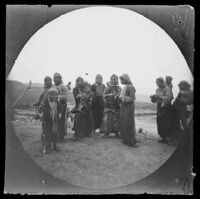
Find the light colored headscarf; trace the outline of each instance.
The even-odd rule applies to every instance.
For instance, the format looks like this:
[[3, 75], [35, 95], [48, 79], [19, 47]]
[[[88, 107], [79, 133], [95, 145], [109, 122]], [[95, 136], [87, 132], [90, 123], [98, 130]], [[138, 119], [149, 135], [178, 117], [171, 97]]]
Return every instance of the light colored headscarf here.
[[[50, 114], [53, 120], [53, 122], [55, 118], [57, 113], [57, 105], [56, 101], [52, 101], [48, 100], [50, 107]], [[52, 87], [52, 89], [51, 87], [48, 91], [48, 95], [51, 93], [56, 93], [58, 96], [58, 92], [57, 89]], [[55, 123], [53, 129], [57, 128], [56, 126], [55, 128]]]
[[132, 84], [131, 80], [128, 74], [123, 74], [120, 76], [120, 80], [121, 79], [125, 80], [126, 84]]
[[166, 86], [166, 83], [164, 79], [165, 78], [159, 77], [156, 79], [156, 82], [162, 82], [164, 87]]
[[48, 86], [44, 85], [44, 88], [52, 87], [52, 80], [51, 77], [47, 76], [44, 78], [44, 83], [46, 80], [50, 80], [51, 84], [50, 86]]
[[63, 83], [62, 78], [62, 77], [59, 73], [55, 73], [54, 75], [54, 79], [56, 75], [57, 76], [60, 78], [60, 84], [62, 84]]

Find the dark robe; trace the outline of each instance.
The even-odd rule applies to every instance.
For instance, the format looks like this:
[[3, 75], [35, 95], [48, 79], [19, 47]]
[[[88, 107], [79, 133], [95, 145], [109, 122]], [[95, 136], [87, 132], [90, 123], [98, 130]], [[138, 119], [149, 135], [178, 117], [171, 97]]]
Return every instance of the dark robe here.
[[125, 94], [125, 96], [130, 98], [132, 100], [125, 102], [124, 101], [121, 105], [120, 112], [120, 135], [124, 143], [131, 146], [134, 146], [136, 142], [135, 135], [135, 120], [134, 116], [135, 106], [134, 102], [135, 98], [135, 88], [130, 84], [129, 86], [128, 84]]
[[172, 98], [172, 93], [170, 88], [166, 86], [167, 87], [161, 88], [157, 88], [156, 90], [156, 94], [161, 97], [164, 97], [164, 99], [158, 98], [157, 101], [157, 128], [159, 136], [163, 139], [169, 138], [172, 136], [173, 132], [173, 115], [171, 102]]
[[[187, 128], [187, 119], [189, 115], [189, 114], [187, 110], [187, 105], [180, 100], [181, 98], [181, 93], [179, 92], [173, 104], [173, 135], [174, 139], [179, 140], [179, 139], [182, 135], [183, 134], [183, 130]], [[183, 128], [182, 130], [181, 125], [181, 123]]]
[[84, 95], [80, 88], [76, 87], [73, 90], [73, 92], [76, 104], [74, 113], [75, 111], [74, 124], [73, 129], [75, 132], [74, 136], [77, 137], [86, 137], [90, 136], [92, 129], [93, 123], [91, 106], [90, 97], [90, 92], [86, 94], [87, 97], [83, 99], [83, 95]]
[[[42, 127], [43, 127], [42, 140], [43, 144], [45, 144], [48, 149], [51, 145], [51, 143], [56, 143], [59, 130], [59, 118], [58, 116], [60, 112], [61, 114], [61, 108], [59, 103], [57, 101], [57, 113], [55, 118], [53, 122], [53, 120], [50, 114], [50, 108], [51, 110], [48, 100], [45, 100], [44, 107], [43, 105], [43, 110]], [[53, 125], [55, 125], [56, 130], [54, 129], [53, 131]]]
[[93, 129], [96, 130], [94, 129], [98, 129], [100, 128], [103, 116], [104, 108], [104, 103], [103, 94], [105, 87], [105, 85], [103, 84], [99, 85], [95, 84], [92, 85], [92, 90], [94, 94], [93, 97], [91, 106], [92, 110], [93, 120]]
[[[119, 94], [121, 90], [121, 89], [118, 85], [112, 86], [114, 85], [108, 85], [105, 90], [104, 95], [105, 106], [104, 109], [103, 118], [100, 130], [101, 130], [102, 133], [117, 133], [121, 130], [119, 130], [120, 112], [120, 105]], [[114, 91], [116, 94], [111, 96], [108, 94], [112, 94]]]

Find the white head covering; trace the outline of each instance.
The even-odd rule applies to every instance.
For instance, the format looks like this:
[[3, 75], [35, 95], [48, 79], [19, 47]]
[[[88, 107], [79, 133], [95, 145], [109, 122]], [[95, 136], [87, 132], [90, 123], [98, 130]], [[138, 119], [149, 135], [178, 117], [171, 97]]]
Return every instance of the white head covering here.
[[132, 84], [131, 80], [128, 74], [122, 74], [120, 77], [120, 79], [124, 79], [125, 80], [127, 84]]

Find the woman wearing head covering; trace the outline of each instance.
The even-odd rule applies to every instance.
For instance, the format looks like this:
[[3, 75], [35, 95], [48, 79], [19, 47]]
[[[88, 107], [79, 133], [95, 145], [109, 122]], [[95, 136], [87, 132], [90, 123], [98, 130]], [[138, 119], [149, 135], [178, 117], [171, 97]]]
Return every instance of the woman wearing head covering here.
[[106, 88], [105, 87], [104, 96], [104, 105], [105, 103], [103, 117], [101, 128], [101, 132], [105, 133], [105, 136], [108, 136], [110, 132], [111, 133], [115, 133], [116, 137], [119, 137], [119, 128], [120, 110], [120, 103], [119, 96], [121, 89], [118, 84], [118, 77], [114, 74], [113, 74], [110, 79], [110, 81]]
[[158, 133], [161, 138], [160, 142], [167, 143], [171, 137], [172, 135], [172, 104], [171, 106], [172, 94], [171, 89], [167, 86], [163, 78], [161, 77], [160, 77], [156, 79], [156, 83], [158, 87], [156, 90], [156, 94], [152, 96], [151, 97], [152, 102], [157, 103], [157, 125]]
[[[172, 92], [173, 87], [172, 80], [174, 79], [170, 76], [166, 76], [165, 79], [166, 84], [171, 90]], [[172, 93], [172, 100], [173, 98], [173, 91]]]
[[73, 129], [75, 132], [74, 137], [77, 138], [81, 138], [90, 136], [92, 129], [92, 119], [91, 102], [92, 92], [91, 85], [86, 82], [81, 82], [81, 84], [79, 85], [77, 85], [79, 89], [79, 92], [76, 96], [75, 94], [75, 99], [77, 99], [76, 104], [76, 106], [73, 112], [75, 112], [74, 125]]
[[52, 86], [52, 81], [51, 77], [47, 76], [44, 78], [44, 88], [37, 102], [33, 104], [35, 105], [33, 106], [39, 107], [39, 111], [40, 113], [42, 112], [42, 108], [44, 104], [45, 99], [46, 101], [48, 91]]
[[75, 105], [77, 108], [80, 102], [80, 97], [81, 89], [80, 91], [81, 85], [82, 85], [84, 81], [82, 77], [78, 77], [76, 80], [75, 87], [73, 89], [73, 93], [75, 101]]
[[92, 90], [94, 94], [93, 97], [92, 101], [92, 105], [93, 121], [93, 130], [99, 129], [102, 121], [103, 116], [104, 106], [103, 94], [105, 89], [105, 85], [102, 83], [103, 81], [102, 75], [98, 74], [95, 79], [95, 84], [92, 85]]
[[191, 114], [189, 113], [192, 112], [188, 110], [189, 105], [192, 105], [193, 101], [193, 93], [191, 89], [191, 85], [186, 81], [182, 80], [178, 85], [180, 90], [173, 104], [174, 122], [174, 138], [177, 142], [178, 141], [183, 133], [183, 131], [187, 128], [188, 120]]
[[132, 83], [128, 75], [129, 74], [124, 74], [120, 76], [121, 84], [123, 84], [124, 85], [120, 93], [120, 95], [119, 97], [121, 102], [120, 115], [120, 135], [123, 140], [124, 143], [130, 146], [134, 146], [136, 142], [135, 135], [135, 121], [134, 117], [135, 103], [135, 93], [136, 91], [132, 84]]
[[64, 141], [64, 137], [67, 133], [67, 128], [65, 126], [66, 122], [65, 121], [66, 113], [67, 101], [68, 97], [67, 93], [67, 89], [64, 85], [62, 81], [62, 78], [60, 74], [59, 73], [55, 73], [53, 78], [54, 82], [53, 88], [56, 88], [58, 92], [58, 102], [60, 103], [61, 107], [62, 116], [60, 121], [59, 124], [59, 137], [61, 142]]
[[58, 151], [56, 144], [57, 138], [59, 121], [61, 117], [61, 109], [60, 105], [57, 100], [58, 96], [58, 93], [56, 89], [54, 88], [50, 88], [52, 89], [49, 89], [47, 94], [47, 98], [44, 103], [43, 112], [43, 117], [42, 121], [43, 125], [43, 133], [42, 138], [44, 153], [48, 153], [51, 147], [51, 144], [53, 144], [53, 149]]

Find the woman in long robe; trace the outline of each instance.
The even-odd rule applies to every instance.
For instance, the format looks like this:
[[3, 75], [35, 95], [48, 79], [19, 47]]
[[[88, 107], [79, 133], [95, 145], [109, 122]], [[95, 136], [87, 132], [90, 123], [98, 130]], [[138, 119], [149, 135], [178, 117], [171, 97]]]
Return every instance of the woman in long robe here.
[[56, 88], [58, 92], [58, 101], [61, 107], [61, 119], [59, 121], [59, 138], [62, 143], [64, 141], [64, 137], [67, 133], [67, 129], [65, 125], [66, 124], [65, 117], [66, 119], [67, 102], [68, 98], [67, 89], [64, 85], [62, 81], [62, 77], [59, 73], [55, 73], [53, 78], [54, 82], [53, 88]]
[[[192, 96], [191, 85], [186, 81], [181, 81], [178, 85], [180, 90], [173, 104], [173, 113], [174, 119], [173, 117], [174, 125], [174, 133], [173, 131], [174, 136], [173, 136], [175, 141], [178, 141], [183, 133], [183, 132], [187, 127], [187, 120], [189, 116], [189, 112], [187, 109], [187, 103], [184, 102], [183, 98], [184, 96], [188, 97]], [[192, 100], [187, 100], [190, 101]]]
[[106, 137], [107, 135], [108, 137], [109, 133], [115, 133], [115, 137], [119, 137], [119, 128], [120, 110], [120, 103], [119, 96], [121, 89], [118, 84], [118, 77], [114, 74], [113, 74], [110, 79], [110, 82], [105, 89], [104, 94], [104, 102], [105, 102], [103, 118], [102, 123], [100, 130], [103, 134], [104, 132]]
[[98, 74], [95, 79], [95, 84], [92, 85], [93, 97], [91, 106], [92, 110], [93, 118], [93, 131], [95, 132], [96, 129], [100, 129], [101, 124], [103, 116], [104, 109], [104, 105], [103, 94], [105, 89], [105, 85], [102, 83], [103, 81], [102, 75]]
[[78, 96], [77, 94], [75, 99], [77, 98], [79, 99], [79, 103], [77, 105], [74, 110], [75, 114], [74, 125], [75, 134], [74, 135], [75, 138], [81, 138], [90, 136], [90, 133], [91, 135], [93, 125], [92, 124], [92, 119], [91, 104], [91, 100], [92, 94], [91, 87], [88, 83], [84, 82], [80, 85], [79, 92]]
[[135, 106], [134, 100], [135, 102], [135, 93], [136, 91], [132, 84], [132, 83], [128, 75], [129, 74], [124, 74], [120, 76], [121, 84], [125, 85], [124, 86], [121, 91], [120, 96], [121, 103], [120, 114], [120, 136], [125, 144], [129, 145], [130, 146], [134, 146], [136, 142], [135, 133], [136, 133], [135, 126], [135, 120], [134, 116]]
[[158, 87], [156, 90], [156, 94], [152, 96], [152, 100], [154, 97], [155, 101], [151, 101], [157, 103], [157, 127], [158, 133], [161, 138], [161, 140], [159, 140], [159, 142], [168, 143], [173, 133], [173, 129], [172, 127], [173, 122], [172, 118], [173, 115], [171, 102], [172, 98], [172, 93], [171, 89], [167, 86], [163, 78], [161, 77], [160, 77], [156, 79], [156, 83]]

